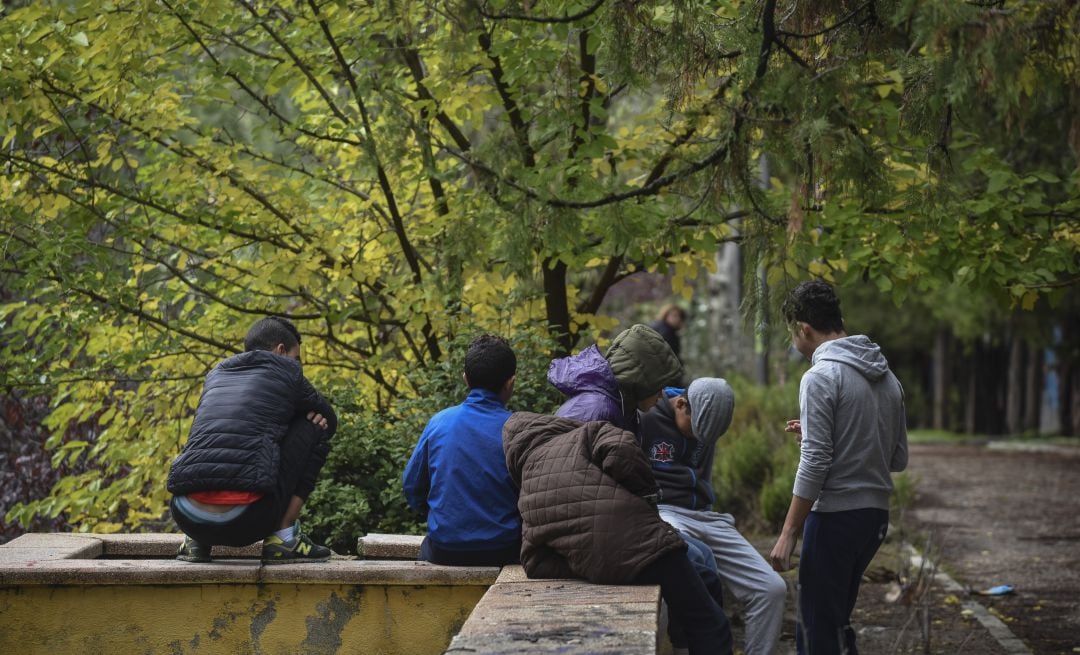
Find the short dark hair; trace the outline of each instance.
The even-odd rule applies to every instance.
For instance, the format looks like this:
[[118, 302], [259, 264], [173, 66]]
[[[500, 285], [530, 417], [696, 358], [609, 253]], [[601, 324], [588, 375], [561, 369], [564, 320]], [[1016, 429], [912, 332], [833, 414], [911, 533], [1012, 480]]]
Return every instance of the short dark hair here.
[[516, 372], [516, 356], [506, 339], [495, 335], [485, 334], [474, 338], [469, 346], [465, 357], [464, 372], [470, 389], [477, 388], [498, 392]]
[[293, 323], [285, 318], [274, 316], [269, 316], [255, 322], [249, 329], [244, 340], [245, 351], [264, 350], [270, 351], [279, 344], [284, 344], [288, 351], [301, 344], [301, 335]]
[[816, 330], [823, 333], [837, 333], [845, 331], [840, 308], [840, 301], [833, 288], [828, 284], [820, 280], [804, 281], [795, 287], [783, 304], [782, 309], [785, 318], [790, 325], [800, 321], [808, 324]]

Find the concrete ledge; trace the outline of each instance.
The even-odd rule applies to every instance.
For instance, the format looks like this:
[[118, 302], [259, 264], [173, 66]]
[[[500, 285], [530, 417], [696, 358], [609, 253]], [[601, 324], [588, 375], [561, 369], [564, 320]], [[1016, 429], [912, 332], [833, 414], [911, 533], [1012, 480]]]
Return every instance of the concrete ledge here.
[[[57, 559], [65, 557], [71, 559], [89, 559], [101, 557], [147, 558], [173, 558], [185, 537], [178, 533], [112, 534], [82, 533], [28, 533], [0, 546], [0, 561], [27, 559]], [[247, 557], [258, 558], [261, 553], [261, 541], [242, 547], [213, 546], [212, 557], [227, 558]]]
[[361, 557], [368, 559], [400, 559], [415, 560], [419, 558], [420, 547], [424, 537], [420, 535], [410, 535], [375, 533], [371, 533], [358, 538], [357, 551]]
[[[214, 562], [201, 564], [176, 561], [174, 556], [184, 537], [179, 534], [26, 534], [0, 547], [0, 585], [115, 585], [277, 583], [306, 584], [339, 584], [419, 586], [491, 586], [500, 573], [499, 567], [449, 567], [414, 561], [360, 561], [352, 558], [336, 557], [325, 563], [289, 564], [264, 566], [258, 559], [262, 548], [259, 543], [241, 548], [213, 547]], [[396, 539], [402, 535], [385, 535]], [[409, 537], [413, 542], [420, 537]]]
[[51, 560], [56, 559], [90, 559], [100, 557], [103, 552], [102, 542], [88, 535], [38, 533], [28, 533], [0, 546], [0, 561], [19, 561], [37, 559]]
[[[91, 535], [102, 542], [104, 557], [139, 558], [137, 557], [170, 558], [174, 556], [184, 539], [183, 534], [165, 533], [147, 533], [143, 534], [97, 534]], [[242, 547], [214, 546], [212, 550], [212, 557], [227, 558], [247, 557], [258, 558], [261, 553], [261, 541]]]
[[654, 655], [657, 647], [660, 596], [658, 586], [620, 586], [596, 585], [580, 580], [528, 580], [520, 566], [508, 566], [476, 606], [461, 630], [453, 639], [446, 653], [497, 654], [569, 654]]
[[406, 563], [363, 561], [343, 559], [320, 563], [276, 565], [263, 565], [257, 560], [221, 560], [208, 564], [195, 564], [173, 560], [65, 559], [55, 560], [0, 561], [0, 585], [118, 585], [276, 583], [299, 584], [352, 584], [390, 586], [455, 585], [486, 586], [493, 584], [499, 573], [498, 567], [448, 567], [419, 562]]

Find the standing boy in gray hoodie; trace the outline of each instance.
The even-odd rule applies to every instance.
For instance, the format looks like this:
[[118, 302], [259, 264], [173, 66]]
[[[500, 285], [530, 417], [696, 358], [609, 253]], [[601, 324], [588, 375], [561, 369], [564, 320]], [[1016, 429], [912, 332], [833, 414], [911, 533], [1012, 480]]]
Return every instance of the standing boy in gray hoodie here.
[[781, 572], [791, 568], [790, 559], [800, 532], [804, 538], [799, 565], [799, 618], [795, 637], [799, 654], [857, 653], [850, 617], [856, 601], [861, 577], [887, 534], [889, 497], [893, 487], [890, 472], [902, 471], [908, 462], [903, 389], [876, 345], [863, 335], [847, 336], [840, 311], [840, 302], [832, 288], [821, 280], [799, 283], [784, 304], [783, 311], [790, 326], [794, 348], [813, 362], [800, 383], [800, 420], [789, 422], [786, 430], [800, 434], [801, 454], [791, 502], [782, 531], [769, 557], [773, 568]]

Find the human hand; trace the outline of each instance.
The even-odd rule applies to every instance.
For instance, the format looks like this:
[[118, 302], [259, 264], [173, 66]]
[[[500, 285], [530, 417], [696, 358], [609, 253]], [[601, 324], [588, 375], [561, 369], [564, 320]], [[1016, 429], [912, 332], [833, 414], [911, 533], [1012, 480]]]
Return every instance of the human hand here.
[[769, 556], [769, 562], [774, 570], [781, 573], [792, 569], [791, 558], [793, 552], [796, 544], [796, 539], [782, 534], [777, 540]]
[[801, 427], [801, 421], [797, 419], [786, 421], [785, 431], [796, 435], [797, 442], [801, 443], [802, 436]]
[[324, 430], [328, 428], [328, 423], [327, 419], [320, 414], [314, 411], [309, 411], [306, 418], [316, 426]]

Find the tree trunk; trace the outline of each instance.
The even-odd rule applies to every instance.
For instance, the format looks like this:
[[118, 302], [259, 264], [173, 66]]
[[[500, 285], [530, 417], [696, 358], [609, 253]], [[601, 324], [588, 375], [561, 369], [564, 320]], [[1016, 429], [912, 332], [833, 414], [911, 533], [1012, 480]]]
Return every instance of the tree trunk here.
[[979, 388], [977, 383], [978, 377], [979, 356], [981, 347], [976, 343], [972, 356], [966, 357], [968, 370], [967, 391], [965, 401], [964, 424], [966, 434], [971, 435], [976, 434], [976, 411]]
[[1073, 366], [1070, 400], [1069, 399], [1071, 419], [1069, 436], [1080, 436], [1080, 367]]
[[947, 372], [947, 349], [948, 332], [943, 328], [939, 328], [935, 336], [934, 347], [932, 355], [932, 389], [933, 397], [932, 428], [938, 430], [946, 430], [947, 392], [948, 377]]
[[1010, 341], [1009, 358], [1006, 375], [1005, 426], [1006, 433], [1013, 435], [1018, 434], [1021, 430], [1023, 394], [1023, 365], [1024, 345], [1022, 340], [1014, 335]]
[[1023, 415], [1023, 429], [1037, 434], [1039, 430], [1042, 404], [1041, 400], [1044, 354], [1042, 349], [1029, 344], [1026, 349], [1027, 353], [1026, 381], [1025, 386], [1026, 390]]
[[548, 327], [559, 347], [561, 355], [569, 355], [573, 344], [573, 339], [570, 332], [570, 316], [567, 296], [566, 283], [567, 266], [564, 262], [548, 258], [543, 261], [543, 281], [547, 321]]
[[754, 347], [756, 356], [755, 361], [755, 382], [761, 386], [769, 386], [769, 354], [770, 342], [768, 305], [769, 301], [769, 292], [765, 267], [759, 267], [759, 274], [758, 287], [760, 291], [760, 297], [756, 310], [755, 322]]
[[1063, 383], [1060, 387], [1060, 402], [1062, 407], [1061, 416], [1062, 414], [1061, 431], [1067, 436], [1080, 437], [1080, 366], [1077, 362], [1073, 361], [1063, 368], [1063, 373], [1061, 377]]

